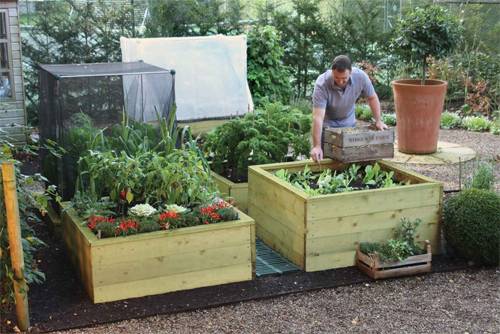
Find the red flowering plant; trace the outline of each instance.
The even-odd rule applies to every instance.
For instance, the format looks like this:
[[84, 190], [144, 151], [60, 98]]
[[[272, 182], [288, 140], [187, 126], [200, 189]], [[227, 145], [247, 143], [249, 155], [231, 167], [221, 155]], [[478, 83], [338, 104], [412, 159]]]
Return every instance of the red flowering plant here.
[[93, 215], [88, 218], [87, 222], [87, 226], [100, 238], [123, 236], [139, 233], [151, 232], [161, 230], [167, 230], [204, 224], [212, 224], [224, 221], [236, 220], [239, 219], [237, 211], [227, 202], [221, 200], [210, 204], [199, 206], [193, 209], [189, 209], [176, 205], [168, 205], [159, 211], [148, 204], [138, 204], [128, 210], [128, 215], [124, 217], [118, 217], [99, 215]]
[[195, 210], [201, 224], [210, 224], [217, 223], [223, 221], [238, 220], [238, 214], [236, 210], [228, 203], [222, 200], [220, 200], [209, 205], [201, 206]]
[[105, 237], [124, 236], [137, 233], [139, 229], [139, 224], [136, 220], [124, 218], [120, 220], [116, 219], [113, 217], [98, 216], [96, 215], [88, 218], [87, 221], [87, 226], [99, 237]]
[[169, 210], [162, 212], [159, 216], [158, 222], [162, 229], [167, 230], [172, 226], [172, 227], [176, 228], [178, 224], [180, 221], [179, 217], [180, 219], [181, 214], [173, 210]]

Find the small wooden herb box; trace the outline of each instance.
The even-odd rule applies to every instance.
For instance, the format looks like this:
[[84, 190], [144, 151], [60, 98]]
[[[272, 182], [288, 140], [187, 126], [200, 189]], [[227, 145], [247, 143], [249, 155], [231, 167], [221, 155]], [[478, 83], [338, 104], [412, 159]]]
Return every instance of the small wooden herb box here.
[[325, 128], [324, 133], [324, 139], [323, 150], [325, 156], [345, 163], [354, 162], [376, 160], [394, 157], [394, 129], [392, 128], [381, 131], [377, 130], [371, 126], [365, 126], [357, 128]]
[[427, 252], [424, 254], [412, 256], [409, 257], [403, 261], [389, 262], [382, 262], [377, 254], [368, 255], [360, 251], [359, 244], [356, 251], [356, 264], [358, 268], [373, 279], [380, 279], [412, 275], [430, 272], [431, 268], [432, 255], [430, 242], [426, 239], [425, 243]]

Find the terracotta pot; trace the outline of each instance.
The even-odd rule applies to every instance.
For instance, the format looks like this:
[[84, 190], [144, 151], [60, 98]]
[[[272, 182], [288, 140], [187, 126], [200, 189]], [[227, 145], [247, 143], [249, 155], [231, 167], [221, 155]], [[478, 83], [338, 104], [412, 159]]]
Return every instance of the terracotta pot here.
[[396, 80], [391, 83], [393, 89], [396, 115], [398, 148], [400, 152], [415, 154], [426, 154], [433, 153], [437, 150], [437, 146], [440, 124], [440, 119], [444, 104], [447, 87], [447, 82], [439, 80], [426, 80], [423, 86], [420, 80]]

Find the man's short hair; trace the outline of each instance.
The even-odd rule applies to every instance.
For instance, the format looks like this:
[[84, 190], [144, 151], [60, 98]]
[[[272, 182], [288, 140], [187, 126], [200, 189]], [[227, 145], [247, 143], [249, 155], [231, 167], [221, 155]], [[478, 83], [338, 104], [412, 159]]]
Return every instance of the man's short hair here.
[[352, 66], [351, 61], [349, 57], [345, 55], [340, 55], [336, 57], [335, 57], [332, 63], [332, 70], [336, 70], [340, 72], [344, 72], [346, 70], [352, 71]]

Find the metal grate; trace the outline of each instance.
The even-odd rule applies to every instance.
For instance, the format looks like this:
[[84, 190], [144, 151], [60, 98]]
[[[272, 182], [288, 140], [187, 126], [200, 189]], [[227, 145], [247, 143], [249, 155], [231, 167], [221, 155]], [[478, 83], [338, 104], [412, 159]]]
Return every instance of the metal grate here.
[[281, 274], [287, 272], [296, 271], [301, 270], [291, 263], [279, 254], [266, 245], [265, 245], [263, 241], [257, 238], [256, 243], [256, 276], [258, 277], [266, 275]]

